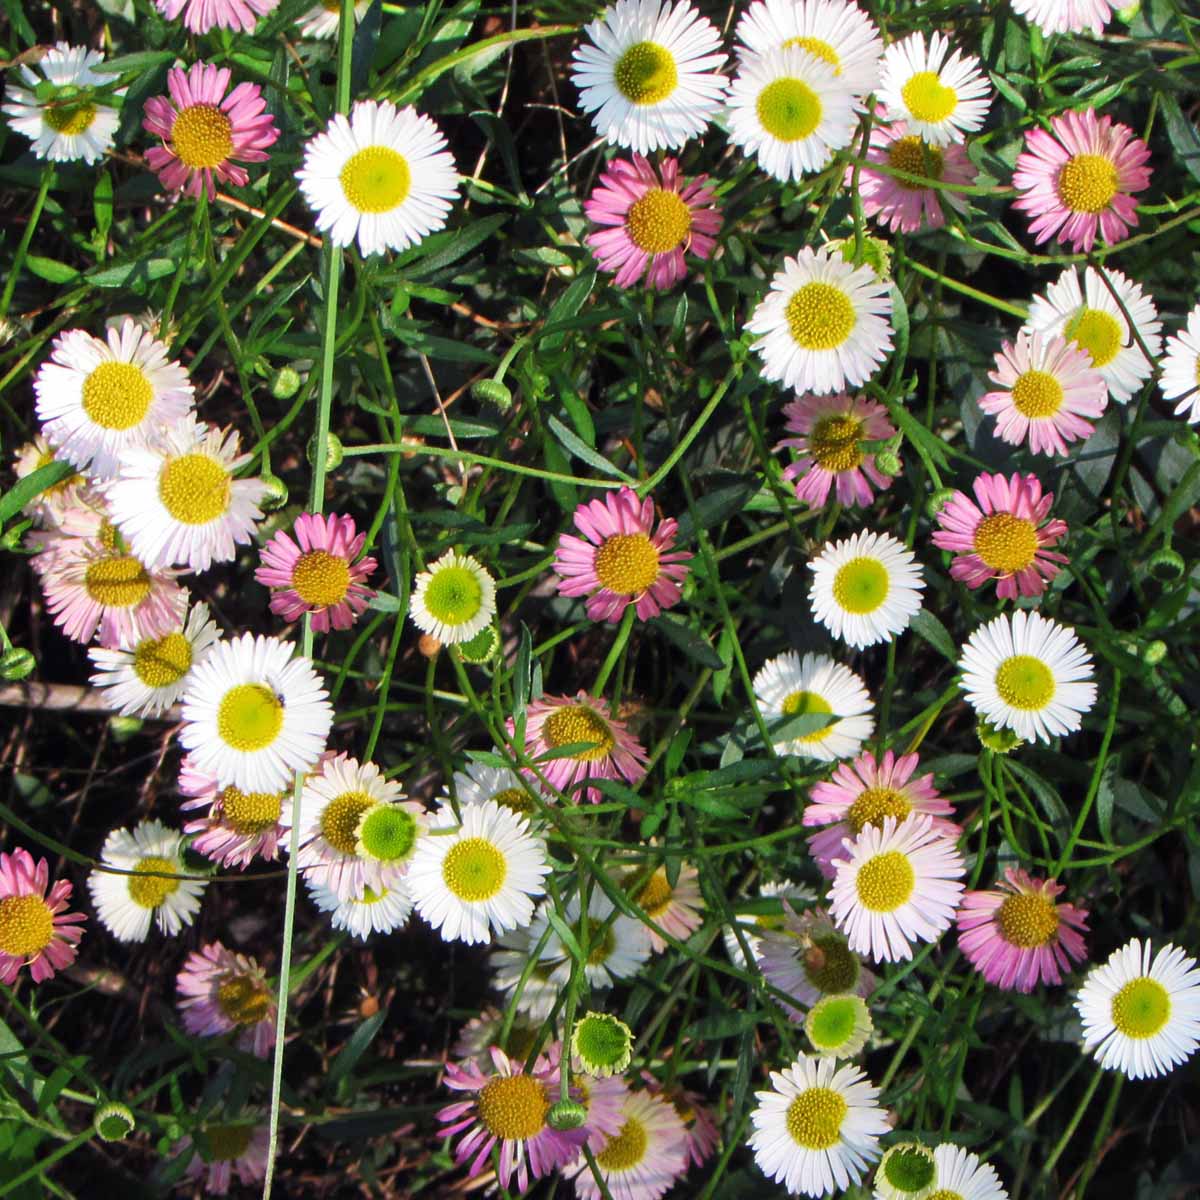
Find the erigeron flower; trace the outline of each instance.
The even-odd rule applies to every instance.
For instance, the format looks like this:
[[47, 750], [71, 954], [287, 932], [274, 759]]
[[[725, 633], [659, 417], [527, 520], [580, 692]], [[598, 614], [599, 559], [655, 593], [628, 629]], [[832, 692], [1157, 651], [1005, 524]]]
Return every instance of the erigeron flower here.
[[36, 861], [29, 852], [19, 847], [8, 853], [0, 852], [0, 982], [13, 987], [22, 968], [27, 966], [33, 983], [42, 983], [74, 962], [86, 919], [85, 914], [65, 911], [73, 891], [73, 883], [63, 878], [50, 885], [49, 864], [45, 858]]
[[493, 988], [503, 994], [503, 1003], [507, 1006], [514, 1003], [518, 1013], [541, 1026], [557, 1006], [561, 1013], [561, 990], [557, 979], [551, 980], [557, 964], [537, 959], [522, 983], [535, 943], [531, 941], [529, 927], [504, 932], [495, 939], [497, 948], [489, 957]]
[[246, 1122], [209, 1122], [184, 1139], [176, 1149], [182, 1153], [190, 1145], [195, 1151], [186, 1170], [187, 1178], [194, 1181], [202, 1180], [206, 1195], [227, 1195], [235, 1174], [240, 1183], [248, 1187], [261, 1183], [265, 1175], [269, 1150], [269, 1130], [266, 1124], [256, 1125]]
[[1162, 371], [1159, 384], [1164, 399], [1176, 401], [1175, 414], [1194, 424], [1200, 421], [1200, 303], [1188, 313], [1185, 327], [1166, 340], [1165, 353], [1161, 363]]
[[409, 615], [418, 628], [444, 644], [457, 644], [471, 639], [490, 623], [496, 612], [495, 583], [488, 571], [473, 557], [450, 549], [427, 569], [416, 576], [410, 600]]
[[194, 836], [191, 849], [226, 867], [236, 867], [243, 870], [258, 856], [269, 862], [278, 859], [281, 844], [291, 823], [293, 785], [267, 792], [244, 791], [233, 784], [221, 786], [215, 776], [197, 768], [190, 756], [185, 756], [180, 768], [179, 790], [187, 798], [180, 806], [185, 813], [207, 808], [206, 814], [185, 822], [184, 833]]
[[[597, 887], [589, 896], [586, 917], [581, 919], [582, 908], [579, 895], [572, 896], [565, 906], [563, 915], [565, 923], [575, 931], [581, 946], [586, 942], [586, 961], [582, 969], [593, 988], [611, 987], [616, 981], [633, 977], [649, 959], [651, 952], [650, 934], [644, 924], [616, 911], [612, 902]], [[549, 925], [551, 931], [540, 956], [541, 962], [555, 964], [549, 978], [561, 988], [565, 988], [571, 975], [571, 954], [557, 930], [550, 926], [548, 914], [550, 908], [548, 900], [539, 906], [530, 928], [530, 943], [536, 946]]]
[[612, 1138], [619, 1134], [624, 1124], [623, 1110], [630, 1088], [621, 1075], [595, 1076], [572, 1070], [572, 1091], [578, 1090], [580, 1102], [586, 1110], [586, 1116], [582, 1127], [587, 1133], [587, 1145], [595, 1154]]
[[[37, 527], [54, 529], [58, 527], [69, 512], [85, 504], [91, 487], [82, 474], [72, 473], [44, 490], [23, 506], [22, 514], [31, 518]], [[18, 446], [14, 455], [13, 470], [16, 479], [21, 480], [31, 475], [36, 471], [60, 460], [44, 436], [38, 432], [30, 441]]]
[[[697, 869], [688, 863], [683, 863], [678, 865], [678, 873], [674, 885], [669, 881], [667, 867], [659, 866], [647, 878], [644, 868], [636, 868], [627, 873], [627, 882], [631, 887], [640, 880], [644, 880], [631, 896], [658, 927], [677, 940], [686, 941], [703, 922], [704, 900], [699, 886]], [[656, 928], [646, 927], [653, 953], [662, 953], [668, 945]]]
[[532, 825], [537, 819], [532, 793], [544, 804], [551, 802], [551, 798], [545, 796], [534, 780], [528, 779], [507, 768], [500, 768], [472, 761], [467, 763], [465, 771], [456, 771], [453, 775], [453, 794], [459, 805], [480, 804], [490, 800], [528, 818]]
[[816, 1002], [804, 1018], [805, 1033], [816, 1057], [844, 1060], [856, 1057], [866, 1044], [874, 1028], [867, 1005], [861, 997], [853, 994], [839, 994], [824, 997]]
[[319, 910], [331, 914], [332, 928], [345, 930], [355, 937], [364, 940], [372, 933], [387, 934], [406, 924], [413, 904], [403, 877], [394, 878], [377, 891], [367, 886], [360, 897], [343, 898], [319, 876], [305, 875], [310, 897]]
[[936, 1170], [931, 1197], [938, 1197], [945, 1200], [1008, 1200], [1008, 1193], [1002, 1185], [995, 1169], [961, 1146], [942, 1144], [934, 1149], [933, 1154]]
[[573, 1059], [578, 1061], [586, 1074], [600, 1078], [621, 1074], [628, 1067], [632, 1057], [633, 1033], [629, 1026], [618, 1018], [608, 1013], [589, 1011], [577, 1019], [569, 1041]]
[[265, 975], [254, 959], [234, 952], [217, 941], [190, 953], [176, 978], [177, 1002], [185, 1029], [193, 1036], [210, 1037], [236, 1032], [238, 1047], [260, 1058], [267, 1058], [276, 1038], [276, 1003]]
[[874, 1200], [930, 1200], [937, 1174], [937, 1164], [932, 1149], [918, 1142], [903, 1142], [892, 1145], [884, 1154], [876, 1170], [874, 1181]]
[[[756, 903], [769, 898], [781, 900], [780, 912], [764, 912], [740, 914], [736, 911], [743, 904], [734, 902], [734, 922], [727, 924], [721, 932], [726, 955], [736, 964], [749, 967], [760, 961], [763, 936], [771, 930], [780, 928], [793, 910], [791, 904], [793, 900], [797, 905], [815, 902], [816, 894], [810, 887], [787, 880], [769, 880], [758, 886], [756, 895], [749, 897], [747, 901]], [[745, 942], [750, 958], [742, 948], [741, 941]]]
[[[300, 33], [302, 37], [314, 39], [330, 39], [336, 37], [339, 28], [341, 5], [340, 0], [321, 0], [299, 18]], [[356, 0], [353, 9], [353, 27], [358, 25], [369, 9], [371, 0]]]
[[182, 12], [184, 25], [190, 33], [203, 34], [215, 28], [228, 29], [238, 32], [252, 33], [258, 17], [270, 14], [278, 6], [279, 0], [153, 0], [159, 11], [170, 20], [177, 19]]
[[1011, 0], [1012, 12], [1024, 17], [1047, 35], [1088, 32], [1097, 37], [1101, 34], [1113, 11], [1119, 7], [1118, 0]]
[[963, 135], [977, 131], [983, 125], [991, 100], [991, 91], [978, 58], [952, 49], [952, 43], [940, 32], [934, 31], [927, 44], [924, 34], [916, 32], [884, 50], [878, 95], [891, 119], [905, 121], [909, 133], [921, 137], [932, 146], [943, 146], [963, 140]]

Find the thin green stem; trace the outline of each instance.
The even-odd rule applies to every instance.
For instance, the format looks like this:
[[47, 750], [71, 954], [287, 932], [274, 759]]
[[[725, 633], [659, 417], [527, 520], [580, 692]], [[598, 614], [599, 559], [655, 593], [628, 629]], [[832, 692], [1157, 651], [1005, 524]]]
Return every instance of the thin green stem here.
[[56, 173], [53, 164], [48, 164], [43, 170], [38, 192], [13, 260], [0, 298], [0, 318], [7, 315], [19, 276], [24, 265], [28, 250], [37, 227], [50, 189], [55, 181]]

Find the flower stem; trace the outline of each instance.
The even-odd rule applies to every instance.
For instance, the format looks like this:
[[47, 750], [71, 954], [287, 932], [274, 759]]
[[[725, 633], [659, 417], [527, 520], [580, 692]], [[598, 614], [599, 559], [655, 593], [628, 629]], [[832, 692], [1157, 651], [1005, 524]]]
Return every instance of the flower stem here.
[[620, 627], [592, 688], [592, 694], [598, 697], [602, 695], [604, 689], [619, 657], [625, 649], [636, 613], [636, 606], [631, 602], [625, 610]]
[[34, 204], [15, 254], [0, 300], [0, 318], [6, 316], [30, 245], [38, 224], [48, 193], [54, 182], [56, 173], [53, 165], [47, 165], [42, 174], [39, 188]]

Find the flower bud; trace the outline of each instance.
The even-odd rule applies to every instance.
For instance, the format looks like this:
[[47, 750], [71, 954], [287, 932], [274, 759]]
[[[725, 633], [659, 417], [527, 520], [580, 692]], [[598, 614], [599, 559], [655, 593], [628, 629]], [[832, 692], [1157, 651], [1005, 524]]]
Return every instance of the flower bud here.
[[934, 491], [929, 498], [926, 505], [926, 509], [929, 516], [934, 517], [954, 498], [957, 490], [950, 488], [941, 488]]
[[136, 1124], [132, 1111], [124, 1104], [113, 1102], [97, 1107], [94, 1114], [93, 1126], [98, 1136], [106, 1142], [115, 1142], [124, 1140], [134, 1129]]
[[[333, 471], [342, 463], [344, 456], [343, 446], [339, 438], [330, 431], [327, 435], [326, 445], [325, 466], [326, 471]], [[310, 465], [316, 465], [318, 450], [318, 440], [315, 434], [309, 441], [306, 448], [306, 457]]]
[[587, 1107], [578, 1100], [567, 1099], [558, 1101], [549, 1108], [546, 1117], [547, 1124], [552, 1128], [559, 1131], [567, 1131], [580, 1128], [587, 1119]]
[[508, 411], [512, 407], [513, 399], [511, 390], [499, 379], [490, 378], [477, 380], [471, 387], [471, 396], [480, 403], [489, 403], [503, 413]]
[[286, 506], [289, 496], [287, 486], [279, 477], [269, 473], [265, 473], [259, 477], [267, 489], [260, 501], [260, 506], [264, 512], [276, 511]]
[[1172, 583], [1183, 577], [1186, 571], [1186, 562], [1180, 554], [1168, 546], [1164, 546], [1149, 559], [1147, 566], [1149, 574], [1160, 583]]
[[1015, 732], [1009, 729], [996, 726], [982, 719], [978, 724], [976, 729], [977, 735], [982, 745], [986, 748], [1000, 754], [1006, 754], [1021, 744], [1022, 740]]
[[270, 387], [272, 396], [281, 400], [291, 399], [299, 389], [302, 383], [302, 379], [298, 371], [290, 365], [279, 369], [273, 376]]
[[36, 667], [36, 660], [32, 652], [24, 648], [12, 647], [0, 657], [0, 678], [10, 681], [18, 681], [24, 679], [30, 675]]

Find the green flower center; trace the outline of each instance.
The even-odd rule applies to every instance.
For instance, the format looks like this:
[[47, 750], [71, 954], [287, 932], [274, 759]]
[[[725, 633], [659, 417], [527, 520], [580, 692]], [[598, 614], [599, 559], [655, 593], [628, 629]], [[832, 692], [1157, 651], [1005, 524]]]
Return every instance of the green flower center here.
[[823, 111], [821, 99], [815, 91], [800, 79], [782, 78], [773, 81], [762, 90], [756, 101], [756, 110], [760, 125], [778, 141], [790, 143], [809, 137], [820, 123]]
[[378, 804], [363, 816], [358, 826], [358, 846], [365, 855], [383, 863], [392, 864], [404, 861], [411, 855], [416, 842], [418, 826], [414, 816], [406, 809], [390, 804]]
[[483, 603], [483, 589], [476, 575], [467, 567], [450, 565], [439, 568], [434, 571], [424, 592], [424, 603], [430, 614], [438, 621], [447, 626], [459, 626], [467, 623], [479, 616]]
[[871, 613], [878, 609], [886, 600], [890, 589], [890, 579], [886, 568], [876, 558], [860, 557], [847, 562], [839, 568], [835, 575], [832, 589], [834, 598], [843, 610], [856, 615]]
[[410, 192], [412, 177], [407, 160], [399, 153], [389, 147], [376, 145], [359, 150], [347, 160], [340, 173], [339, 178], [345, 198], [358, 212], [372, 214], [390, 212], [404, 202]]
[[932, 1154], [927, 1148], [916, 1145], [896, 1146], [886, 1154], [880, 1169], [887, 1182], [898, 1191], [904, 1194], [923, 1192], [932, 1185], [936, 1177], [936, 1162]]
[[861, 1013], [866, 1010], [863, 1001], [856, 996], [838, 995], [827, 997], [818, 1002], [808, 1013], [805, 1023], [806, 1032], [815, 1049], [825, 1051], [833, 1051], [846, 1044], [854, 1036]]
[[829, 283], [814, 281], [802, 285], [787, 302], [785, 314], [793, 340], [802, 348], [811, 351], [827, 351], [841, 346], [850, 335], [856, 324], [855, 310], [850, 300], [841, 289]]
[[667, 49], [653, 42], [645, 41], [632, 45], [619, 59], [614, 69], [614, 81], [621, 94], [632, 103], [640, 106], [657, 104], [669, 97], [675, 91], [678, 81], [678, 73], [675, 59]]
[[995, 677], [995, 687], [1002, 700], [1012, 708], [1025, 711], [1035, 711], [1043, 709], [1054, 696], [1056, 688], [1054, 678], [1048, 667], [1038, 658], [1027, 655], [1015, 655], [1006, 659], [1000, 664]]
[[594, 1071], [601, 1070], [607, 1072], [621, 1070], [630, 1062], [631, 1040], [631, 1030], [622, 1022], [609, 1014], [589, 1013], [577, 1024], [573, 1041], [573, 1047], [586, 1066]]
[[842, 1124], [848, 1112], [848, 1106], [840, 1094], [828, 1088], [812, 1087], [800, 1093], [791, 1101], [786, 1112], [786, 1128], [793, 1141], [800, 1147], [811, 1150], [826, 1150], [838, 1143]]
[[1172, 1008], [1171, 998], [1165, 988], [1157, 980], [1144, 976], [1126, 983], [1113, 998], [1111, 1006], [1111, 1018], [1116, 1029], [1127, 1037], [1140, 1040], [1154, 1036], [1161, 1031], [1170, 1019]]

